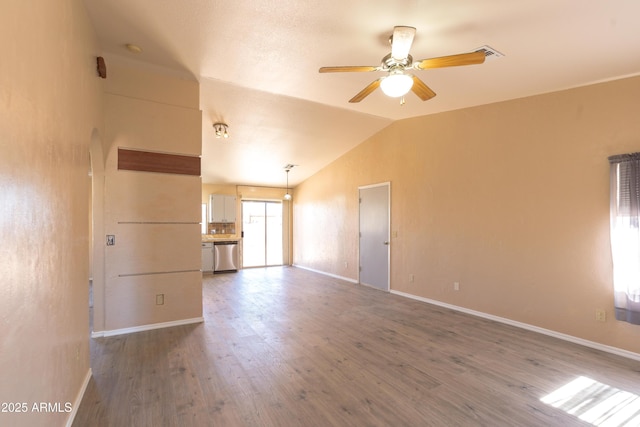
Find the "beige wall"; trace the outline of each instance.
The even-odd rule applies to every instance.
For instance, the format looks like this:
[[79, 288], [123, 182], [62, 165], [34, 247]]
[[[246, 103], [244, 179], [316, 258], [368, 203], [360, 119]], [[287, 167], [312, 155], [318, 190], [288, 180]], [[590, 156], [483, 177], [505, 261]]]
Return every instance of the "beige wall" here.
[[[632, 78], [577, 89], [396, 122], [297, 187], [294, 199], [294, 263], [349, 278], [357, 279], [358, 186], [391, 181], [391, 231], [397, 233], [391, 244], [391, 289], [518, 321], [640, 354], [640, 327], [613, 320], [612, 273], [608, 227], [608, 155], [640, 150], [640, 122], [636, 117], [640, 106], [640, 78]], [[607, 309], [608, 319], [605, 323], [595, 322], [595, 309]], [[460, 292], [453, 291], [453, 282], [460, 282]]]
[[[103, 325], [105, 333], [126, 329], [151, 326], [158, 323], [194, 320], [202, 317], [202, 301], [200, 263], [200, 206], [201, 178], [194, 176], [117, 170], [117, 148], [127, 148], [196, 156], [201, 155], [201, 113], [199, 109], [198, 82], [138, 66], [132, 66], [116, 58], [107, 58], [108, 76], [105, 97], [105, 144], [106, 148], [104, 233], [115, 235], [116, 244], [105, 248], [105, 285], [103, 301], [94, 301], [95, 305], [103, 304], [104, 318], [94, 320], [94, 332], [100, 332], [99, 325]], [[164, 295], [164, 305], [156, 305], [156, 297], [159, 293]]]
[[89, 271], [89, 219], [90, 165], [89, 148], [93, 134], [101, 134], [102, 81], [96, 74], [97, 42], [81, 0], [49, 1], [0, 1], [0, 154], [0, 271], [0, 402], [24, 402], [29, 404], [27, 413], [0, 413], [0, 426], [47, 426], [64, 425], [70, 414], [31, 412], [33, 402], [74, 402], [89, 371], [89, 339], [88, 287]]
[[203, 183], [202, 188], [201, 195], [202, 199], [202, 203], [209, 203], [209, 194], [215, 194], [232, 195], [237, 196], [237, 186], [230, 184], [207, 184]]

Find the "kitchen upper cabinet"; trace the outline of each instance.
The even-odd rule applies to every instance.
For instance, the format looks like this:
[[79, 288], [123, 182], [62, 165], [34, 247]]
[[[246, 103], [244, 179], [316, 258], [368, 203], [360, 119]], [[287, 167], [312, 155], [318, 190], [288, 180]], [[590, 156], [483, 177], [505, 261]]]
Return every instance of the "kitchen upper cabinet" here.
[[214, 223], [236, 223], [236, 197], [232, 196], [215, 194], [210, 194], [210, 210], [209, 208], [210, 215], [209, 222]]

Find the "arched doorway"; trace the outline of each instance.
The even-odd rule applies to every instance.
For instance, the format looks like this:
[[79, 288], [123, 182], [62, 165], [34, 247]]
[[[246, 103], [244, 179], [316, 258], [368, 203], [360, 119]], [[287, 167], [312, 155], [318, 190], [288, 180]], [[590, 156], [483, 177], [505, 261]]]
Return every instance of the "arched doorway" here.
[[104, 302], [105, 296], [105, 275], [104, 226], [104, 185], [105, 163], [101, 137], [97, 129], [94, 129], [91, 136], [90, 151], [91, 182], [90, 231], [90, 287], [90, 326], [93, 335], [104, 330], [105, 320]]

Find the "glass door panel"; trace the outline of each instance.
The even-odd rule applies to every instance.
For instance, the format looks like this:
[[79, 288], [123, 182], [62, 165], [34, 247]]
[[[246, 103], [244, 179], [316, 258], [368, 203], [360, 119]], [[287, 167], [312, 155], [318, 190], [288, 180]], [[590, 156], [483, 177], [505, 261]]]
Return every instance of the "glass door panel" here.
[[283, 265], [283, 235], [282, 212], [282, 204], [280, 203], [268, 202], [266, 206], [266, 265]]
[[278, 202], [248, 201], [242, 201], [243, 229], [243, 267], [255, 267], [271, 265], [282, 265], [283, 260], [282, 231], [282, 204]]
[[249, 267], [264, 266], [266, 257], [266, 232], [265, 211], [264, 202], [246, 201], [242, 201], [243, 227], [243, 267]]

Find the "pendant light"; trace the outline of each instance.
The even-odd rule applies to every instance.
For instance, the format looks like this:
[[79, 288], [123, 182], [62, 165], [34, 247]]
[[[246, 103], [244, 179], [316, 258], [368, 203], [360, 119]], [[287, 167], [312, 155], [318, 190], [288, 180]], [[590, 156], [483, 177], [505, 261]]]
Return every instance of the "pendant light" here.
[[286, 188], [286, 193], [284, 196], [284, 200], [290, 201], [292, 198], [291, 194], [289, 194], [288, 189], [289, 191], [288, 180], [288, 176], [290, 169], [286, 169], [286, 183], [287, 181]]
[[284, 196], [284, 200], [289, 201], [292, 199], [292, 195], [290, 193], [289, 195], [288, 175], [291, 169], [297, 165], [292, 164], [288, 164], [284, 167], [286, 174], [286, 193]]

